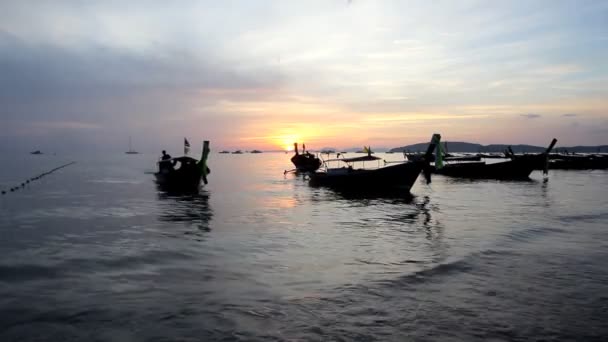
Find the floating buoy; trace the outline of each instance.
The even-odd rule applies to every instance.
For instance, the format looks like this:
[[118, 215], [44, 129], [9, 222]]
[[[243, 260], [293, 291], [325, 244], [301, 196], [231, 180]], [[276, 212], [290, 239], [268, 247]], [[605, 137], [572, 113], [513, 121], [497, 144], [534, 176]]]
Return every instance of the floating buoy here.
[[[39, 179], [56, 171], [65, 167], [66, 167], [76, 163], [74, 162], [70, 162], [72, 163], [69, 163], [53, 169], [47, 172], [43, 173], [39, 175], [26, 180], [26, 181], [22, 183], [18, 186], [12, 188], [8, 191], [13, 192], [19, 190], [19, 188], [25, 188], [26, 184], [30, 184], [29, 183]], [[4, 195], [8, 192], [4, 190], [0, 192], [2, 193], [0, 194]]]

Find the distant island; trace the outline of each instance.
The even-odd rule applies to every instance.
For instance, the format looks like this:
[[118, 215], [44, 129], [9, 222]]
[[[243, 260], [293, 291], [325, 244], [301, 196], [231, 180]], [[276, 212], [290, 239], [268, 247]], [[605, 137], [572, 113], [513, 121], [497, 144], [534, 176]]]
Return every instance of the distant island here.
[[[540, 153], [545, 151], [546, 146], [537, 146], [521, 144], [517, 145], [501, 144], [496, 144], [484, 145], [466, 142], [453, 142], [447, 141], [447, 152], [474, 153], [491, 153], [496, 152], [500, 153], [507, 149], [510, 145], [515, 153]], [[557, 147], [552, 151], [556, 152], [593, 153], [603, 152], [604, 153], [608, 153], [608, 145], [600, 145], [596, 146], [585, 146]], [[405, 151], [412, 152], [425, 152], [428, 146], [428, 143], [419, 143], [390, 149], [389, 152], [401, 152]]]

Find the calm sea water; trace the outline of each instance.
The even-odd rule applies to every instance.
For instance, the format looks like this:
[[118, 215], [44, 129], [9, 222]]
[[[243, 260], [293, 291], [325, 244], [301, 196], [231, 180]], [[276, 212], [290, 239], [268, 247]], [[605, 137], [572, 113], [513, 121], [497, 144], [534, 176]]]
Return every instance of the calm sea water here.
[[350, 198], [323, 188], [310, 188], [302, 178], [282, 173], [290, 167], [289, 155], [265, 153], [256, 155], [212, 155], [210, 182], [198, 196], [170, 197], [158, 192], [150, 174], [157, 156], [143, 155], [96, 158], [67, 158], [55, 156], [26, 156], [1, 162], [0, 189], [5, 189], [43, 171], [75, 159], [78, 163], [52, 174], [23, 189], [0, 197], [0, 341], [201, 341], [214, 340], [369, 341], [606, 340], [608, 333], [608, 171], [552, 171], [547, 182], [538, 171], [530, 182], [456, 181], [437, 176], [429, 186], [420, 178], [412, 190], [413, 198]]

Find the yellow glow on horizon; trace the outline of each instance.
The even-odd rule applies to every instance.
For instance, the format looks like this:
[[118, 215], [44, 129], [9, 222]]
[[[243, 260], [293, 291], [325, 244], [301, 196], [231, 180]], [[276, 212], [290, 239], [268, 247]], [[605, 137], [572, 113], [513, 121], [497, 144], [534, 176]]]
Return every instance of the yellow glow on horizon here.
[[301, 151], [304, 143], [309, 150], [319, 150], [326, 147], [341, 148], [367, 145], [386, 147], [394, 147], [428, 141], [433, 133], [441, 133], [446, 140], [465, 140], [473, 142], [492, 142], [496, 140], [523, 139], [514, 132], [521, 131], [520, 125], [530, 126], [546, 124], [546, 120], [526, 121], [521, 117], [521, 113], [537, 113], [548, 119], [552, 117], [560, 119], [563, 113], [575, 113], [580, 116], [597, 119], [603, 115], [601, 109], [606, 108], [607, 100], [600, 99], [593, 101], [566, 101], [557, 104], [533, 103], [522, 104], [515, 106], [504, 104], [487, 104], [436, 106], [398, 110], [358, 111], [349, 108], [322, 102], [316, 103], [309, 99], [297, 99], [292, 103], [281, 101], [273, 102], [269, 101], [227, 102], [229, 111], [239, 115], [245, 113], [244, 122], [234, 133], [251, 148], [293, 151], [294, 142], [298, 143]]
[[298, 136], [294, 135], [285, 135], [283, 136], [278, 136], [273, 138], [272, 140], [275, 145], [277, 145], [281, 146], [287, 151], [293, 151], [294, 149], [293, 143], [298, 142]]

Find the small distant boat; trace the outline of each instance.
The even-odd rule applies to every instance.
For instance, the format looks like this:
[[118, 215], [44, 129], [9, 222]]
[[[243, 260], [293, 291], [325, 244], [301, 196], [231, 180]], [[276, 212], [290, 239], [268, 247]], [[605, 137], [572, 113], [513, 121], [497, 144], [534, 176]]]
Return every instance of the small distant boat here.
[[138, 154], [140, 153], [132, 149], [132, 144], [131, 137], [129, 137], [129, 150], [124, 154]]
[[296, 167], [296, 171], [301, 172], [313, 172], [319, 169], [322, 163], [320, 159], [314, 155], [310, 153], [305, 150], [305, 144], [303, 144], [303, 150], [301, 154], [299, 152], [297, 143], [294, 143], [295, 153], [294, 157], [292, 155], [291, 161], [294, 165]]
[[256, 154], [262, 153], [262, 151], [258, 150], [253, 150], [249, 153]]
[[203, 180], [204, 184], [208, 184], [207, 175], [211, 172], [207, 165], [207, 159], [210, 151], [209, 146], [209, 141], [204, 141], [201, 159], [197, 160], [188, 156], [173, 158], [166, 160], [162, 160], [158, 162], [158, 172], [154, 174], [158, 185], [161, 190], [169, 192], [197, 192], [200, 187], [200, 181]]
[[376, 153], [372, 151], [370, 146], [364, 146], [362, 150], [359, 150], [354, 153], [363, 154], [374, 154]]
[[242, 154], [244, 153], [240, 150], [235, 150], [237, 151], [232, 152], [232, 154]]
[[30, 154], [35, 155], [40, 155], [44, 154], [39, 150], [34, 151], [30, 152]]
[[[509, 158], [508, 161], [492, 163], [489, 164], [484, 161], [479, 161], [452, 163], [447, 163], [442, 166], [436, 165], [436, 173], [447, 176], [454, 177], [474, 179], [522, 180], [528, 179], [533, 170], [542, 169], [546, 174], [549, 167], [548, 156], [557, 141], [554, 138], [545, 152], [538, 154], [516, 155], [511, 151], [505, 151], [505, 157]], [[479, 155], [474, 157], [480, 157]]]
[[218, 153], [222, 154], [229, 154], [230, 152], [226, 150], [224, 150]]
[[[430, 182], [430, 162], [433, 151], [440, 140], [441, 136], [438, 134], [434, 134], [424, 157], [414, 160], [392, 165], [381, 167], [379, 161], [383, 159], [372, 155], [372, 150], [368, 147], [364, 149], [368, 156], [349, 158], [341, 158], [324, 161], [325, 169], [311, 174], [310, 183], [311, 186], [327, 186], [342, 191], [354, 193], [365, 192], [391, 192], [396, 191], [409, 193], [411, 188], [417, 180], [419, 174], [424, 170], [427, 178], [427, 182]], [[378, 161], [378, 167], [373, 169], [358, 168], [354, 168], [355, 163], [373, 162]], [[348, 166], [343, 167], [333, 168], [327, 167], [329, 162], [339, 162], [344, 163]]]

